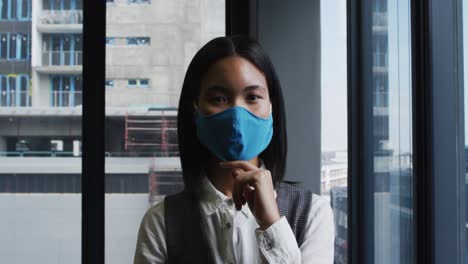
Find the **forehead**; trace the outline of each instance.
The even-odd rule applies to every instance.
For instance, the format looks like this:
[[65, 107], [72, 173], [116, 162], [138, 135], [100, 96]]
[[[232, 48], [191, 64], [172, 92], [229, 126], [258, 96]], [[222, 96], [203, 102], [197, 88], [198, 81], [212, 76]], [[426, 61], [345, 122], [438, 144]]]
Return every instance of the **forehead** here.
[[201, 85], [202, 91], [212, 85], [220, 85], [230, 89], [242, 89], [245, 87], [253, 85], [258, 85], [267, 88], [267, 82], [264, 75], [256, 66], [246, 59], [238, 56], [233, 56], [231, 57], [223, 58], [212, 65], [205, 74], [202, 79]]

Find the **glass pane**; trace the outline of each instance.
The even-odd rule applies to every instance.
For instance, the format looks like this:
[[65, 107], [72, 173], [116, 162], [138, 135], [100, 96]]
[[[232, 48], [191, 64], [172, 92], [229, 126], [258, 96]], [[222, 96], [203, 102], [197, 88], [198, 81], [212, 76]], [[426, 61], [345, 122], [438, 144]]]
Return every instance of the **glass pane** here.
[[335, 264], [341, 264], [348, 263], [347, 257], [348, 243], [347, 235], [348, 231], [347, 223], [348, 213], [347, 207], [348, 199], [347, 182], [348, 178], [347, 137], [347, 49], [346, 0], [321, 0], [321, 33], [322, 61], [321, 70], [322, 85], [321, 89], [322, 121], [322, 147], [321, 170], [321, 196], [329, 199], [333, 208], [335, 224]]
[[4, 19], [8, 19], [8, 0], [2, 0], [1, 11], [0, 16], [1, 14], [1, 19], [4, 20]]
[[7, 106], [7, 92], [6, 77], [4, 76], [0, 76], [0, 107], [3, 107]]
[[70, 65], [71, 63], [71, 55], [73, 55], [72, 52], [73, 52], [71, 46], [71, 35], [67, 35], [62, 38], [63, 50], [63, 56], [62, 54], [63, 59], [63, 63], [66, 65]]
[[19, 1], [15, 0], [9, 0], [11, 12], [10, 13], [10, 18], [12, 19], [16, 19], [17, 17], [17, 2]]
[[62, 106], [66, 107], [70, 106], [70, 98], [72, 95], [72, 91], [71, 93], [70, 86], [71, 86], [70, 81], [73, 77], [69, 76], [63, 76], [61, 81], [63, 82], [61, 83], [62, 89]]
[[[467, 128], [468, 120], [468, 111], [467, 113], [468, 105], [468, 51], [468, 1], [463, 0], [462, 4], [463, 38], [463, 60], [464, 74], [463, 78], [464, 82], [464, 116], [465, 150], [465, 188], [466, 196], [465, 207], [466, 212], [465, 213], [466, 219], [465, 242], [468, 237], [468, 126]], [[465, 243], [465, 263], [468, 263], [468, 243]]]
[[21, 52], [20, 59], [26, 59], [27, 57], [28, 45], [29, 45], [28, 41], [29, 35], [23, 34], [21, 36], [20, 34], [21, 40]]
[[145, 5], [131, 4], [126, 0], [107, 5], [106, 83], [101, 88], [112, 87], [106, 90], [106, 218], [106, 263], [133, 263], [138, 230], [142, 218], [147, 209], [162, 199], [164, 195], [173, 193], [182, 189], [183, 184], [177, 144], [176, 125], [177, 107], [183, 80], [188, 64], [198, 49], [212, 38], [225, 35], [225, 0], [207, 0], [194, 2], [190, 0], [178, 1], [176, 5], [173, 0], [145, 1]]
[[[0, 220], [0, 263], [64, 263], [81, 264], [81, 151], [80, 147], [81, 137], [81, 108], [52, 108], [63, 102], [60, 77], [51, 78], [55, 72], [70, 72], [67, 68], [48, 69], [43, 62], [49, 60], [49, 53], [42, 53], [53, 49], [49, 46], [49, 35], [38, 28], [38, 24], [24, 20], [0, 21], [0, 27], [5, 30], [0, 35], [0, 58], [3, 59], [0, 69], [0, 206], [2, 213]], [[51, 1], [13, 0], [0, 0], [0, 4], [3, 18], [4, 9], [10, 3], [14, 3], [13, 7], [25, 17], [28, 13], [25, 8], [35, 8], [35, 14], [41, 14], [47, 6], [40, 3]], [[64, 35], [73, 30], [64, 24], [54, 30], [54, 35]], [[18, 61], [3, 60], [8, 57], [22, 59]], [[80, 70], [73, 73], [81, 76]], [[16, 15], [16, 11], [12, 9], [12, 14]]]
[[6, 59], [8, 54], [7, 55], [8, 49], [8, 43], [7, 38], [8, 40], [8, 35], [6, 34], [0, 34], [0, 59]]
[[412, 263], [413, 250], [412, 179], [412, 144], [411, 63], [410, 0], [373, 0], [372, 36], [373, 56], [373, 88], [374, 182], [374, 251], [375, 263]]
[[9, 47], [9, 53], [10, 51], [9, 58], [11, 60], [15, 60], [17, 55], [17, 48], [16, 50], [17, 42], [17, 34], [10, 34], [9, 37], [9, 42], [10, 40]]
[[23, 0], [19, 2], [22, 2], [21, 9], [21, 16], [22, 18], [26, 18], [29, 17], [29, 11], [30, 1], [26, 0]]
[[78, 10], [82, 10], [83, 6], [83, 0], [76, 0], [76, 7], [74, 7]]

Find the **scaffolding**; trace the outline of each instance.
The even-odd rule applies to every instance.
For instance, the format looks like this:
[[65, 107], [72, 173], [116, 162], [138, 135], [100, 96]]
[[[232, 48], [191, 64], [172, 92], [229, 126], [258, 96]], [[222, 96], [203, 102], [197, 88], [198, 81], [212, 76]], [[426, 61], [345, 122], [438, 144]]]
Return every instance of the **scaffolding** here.
[[127, 155], [139, 157], [151, 157], [151, 161], [149, 165], [148, 182], [148, 192], [149, 204], [153, 205], [161, 200], [165, 194], [172, 193], [182, 190], [183, 184], [181, 168], [176, 166], [168, 170], [167, 166], [160, 167], [159, 161], [170, 162], [171, 159], [160, 159], [163, 158], [177, 158], [179, 155], [177, 140], [177, 124], [176, 115], [167, 113], [163, 110], [159, 110], [160, 112], [154, 115], [148, 115], [144, 114], [136, 115], [131, 115], [127, 112], [125, 116], [125, 130], [124, 134], [125, 142], [124, 148]]
[[157, 116], [129, 116], [127, 112], [125, 119], [125, 131], [124, 135], [125, 139], [125, 151], [139, 156], [162, 157], [171, 157], [178, 156], [177, 133], [177, 122], [174, 116], [166, 116], [162, 110], [162, 114]]

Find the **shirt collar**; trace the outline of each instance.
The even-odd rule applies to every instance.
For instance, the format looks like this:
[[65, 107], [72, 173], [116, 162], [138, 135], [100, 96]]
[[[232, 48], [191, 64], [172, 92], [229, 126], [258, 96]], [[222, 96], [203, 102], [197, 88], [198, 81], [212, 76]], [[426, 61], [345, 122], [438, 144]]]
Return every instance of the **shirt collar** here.
[[[218, 190], [216, 188], [211, 182], [204, 171], [202, 170], [201, 190], [202, 190], [200, 198], [200, 205], [202, 209], [206, 215], [210, 215], [223, 206], [235, 208], [232, 199], [228, 197]], [[242, 206], [241, 211], [247, 219], [251, 213], [247, 203]], [[262, 160], [260, 160], [261, 165], [260, 165], [259, 169], [266, 169]], [[276, 196], [276, 190], [275, 192], [275, 198]]]

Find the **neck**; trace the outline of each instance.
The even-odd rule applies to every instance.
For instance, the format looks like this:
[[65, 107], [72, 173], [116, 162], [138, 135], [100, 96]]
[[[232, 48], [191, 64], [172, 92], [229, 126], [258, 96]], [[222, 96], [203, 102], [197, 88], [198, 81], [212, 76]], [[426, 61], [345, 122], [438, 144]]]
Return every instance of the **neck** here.
[[[228, 197], [232, 198], [232, 194], [234, 187], [234, 180], [233, 175], [234, 169], [228, 168], [223, 168], [219, 166], [220, 159], [213, 157], [208, 161], [207, 176], [208, 178], [217, 190], [221, 192]], [[258, 157], [256, 157], [249, 161], [257, 167], [260, 167], [260, 161]]]

